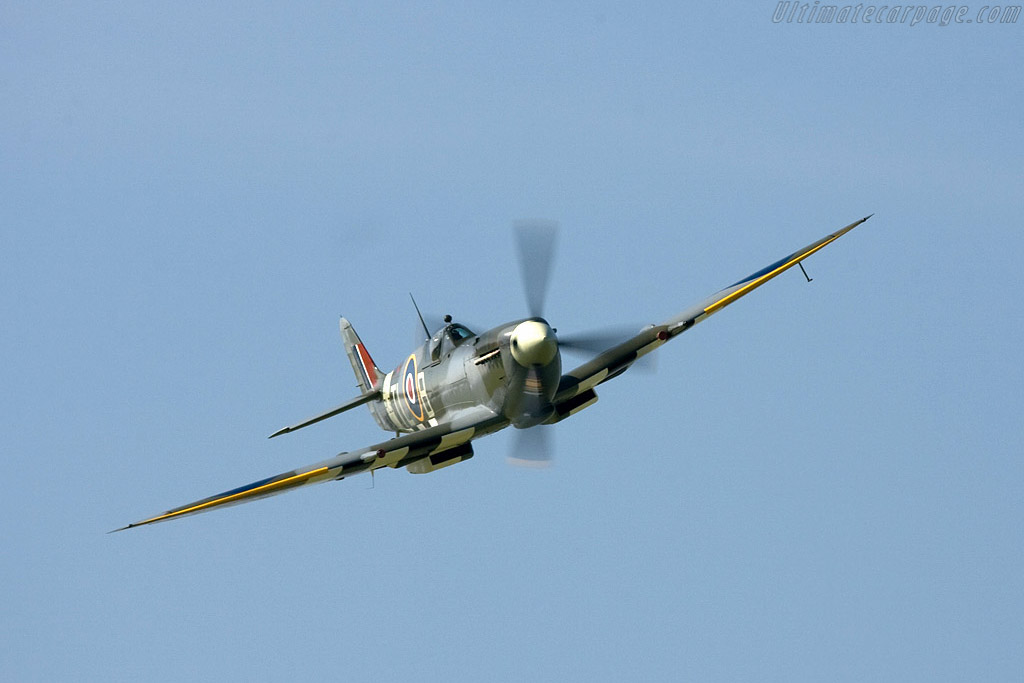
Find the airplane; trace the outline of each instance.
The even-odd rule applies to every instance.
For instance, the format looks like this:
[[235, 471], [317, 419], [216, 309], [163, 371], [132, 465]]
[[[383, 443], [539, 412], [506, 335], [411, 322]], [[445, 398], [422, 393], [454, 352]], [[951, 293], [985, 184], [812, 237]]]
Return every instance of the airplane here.
[[[313, 417], [275, 432], [270, 438], [301, 429], [365, 404], [380, 427], [397, 435], [388, 440], [198, 500], [114, 530], [121, 531], [266, 497], [311, 484], [340, 480], [368, 471], [404, 467], [413, 474], [430, 473], [473, 457], [473, 441], [512, 425], [522, 437], [516, 457], [525, 464], [544, 464], [549, 460], [544, 429], [594, 405], [599, 400], [594, 388], [626, 372], [636, 361], [797, 264], [810, 282], [801, 262], [869, 219], [871, 214], [731, 284], [662, 323], [649, 325], [622, 341], [607, 341], [607, 335], [560, 337], [542, 315], [555, 232], [552, 224], [519, 225], [517, 243], [530, 316], [478, 333], [446, 316], [442, 325], [431, 335], [417, 305], [417, 313], [428, 338], [391, 372], [382, 373], [347, 319], [340, 318], [340, 331], [361, 395]], [[597, 350], [595, 357], [563, 375], [561, 349]]]

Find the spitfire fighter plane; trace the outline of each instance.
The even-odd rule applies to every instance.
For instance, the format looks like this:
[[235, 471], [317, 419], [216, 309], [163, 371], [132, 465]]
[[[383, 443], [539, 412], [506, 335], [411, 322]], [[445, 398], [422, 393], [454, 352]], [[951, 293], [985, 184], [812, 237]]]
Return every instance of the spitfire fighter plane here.
[[[365, 404], [381, 428], [397, 436], [365, 448], [342, 453], [321, 462], [261, 480], [174, 508], [114, 531], [147, 525], [273, 495], [306, 485], [341, 479], [385, 467], [405, 467], [410, 473], [429, 473], [473, 457], [472, 441], [512, 425], [522, 437], [516, 457], [525, 462], [543, 463], [547, 458], [543, 428], [572, 416], [598, 402], [596, 387], [628, 370], [636, 361], [773, 278], [801, 262], [867, 220], [867, 216], [743, 278], [662, 323], [645, 327], [626, 339], [602, 343], [602, 337], [559, 337], [542, 314], [554, 234], [552, 226], [520, 226], [517, 242], [531, 316], [478, 333], [448, 317], [432, 335], [423, 323], [428, 339], [390, 372], [381, 372], [349, 322], [342, 317], [339, 330], [362, 394], [330, 410], [274, 433], [271, 437], [291, 432]], [[561, 350], [575, 348], [596, 351], [596, 357], [563, 374]]]

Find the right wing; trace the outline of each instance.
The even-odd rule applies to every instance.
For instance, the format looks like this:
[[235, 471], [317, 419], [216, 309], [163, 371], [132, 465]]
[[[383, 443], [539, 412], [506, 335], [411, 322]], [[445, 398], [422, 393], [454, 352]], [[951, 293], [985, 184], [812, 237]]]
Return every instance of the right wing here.
[[394, 438], [353, 453], [342, 453], [328, 460], [261, 480], [168, 510], [162, 513], [115, 530], [120, 531], [131, 528], [160, 522], [273, 495], [298, 487], [333, 480], [338, 480], [368, 470], [386, 466], [397, 468], [467, 443], [473, 439], [500, 429], [509, 423], [506, 419], [488, 410], [480, 409], [447, 423]]
[[794, 266], [869, 219], [869, 215], [781, 259], [719, 291], [660, 325], [652, 325], [633, 337], [605, 351], [592, 360], [574, 369], [562, 377], [555, 398], [556, 410], [563, 412], [576, 408], [578, 403], [587, 396], [579, 396], [597, 385], [622, 373], [638, 358], [650, 352], [785, 271]]

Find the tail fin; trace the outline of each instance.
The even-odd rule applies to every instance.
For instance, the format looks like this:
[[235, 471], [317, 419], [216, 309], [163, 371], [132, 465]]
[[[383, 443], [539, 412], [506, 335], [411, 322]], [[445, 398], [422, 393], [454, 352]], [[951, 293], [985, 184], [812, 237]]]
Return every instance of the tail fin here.
[[345, 345], [345, 349], [357, 380], [358, 386], [363, 394], [376, 390], [381, 387], [385, 375], [376, 365], [350, 323], [342, 316], [339, 325], [342, 338]]

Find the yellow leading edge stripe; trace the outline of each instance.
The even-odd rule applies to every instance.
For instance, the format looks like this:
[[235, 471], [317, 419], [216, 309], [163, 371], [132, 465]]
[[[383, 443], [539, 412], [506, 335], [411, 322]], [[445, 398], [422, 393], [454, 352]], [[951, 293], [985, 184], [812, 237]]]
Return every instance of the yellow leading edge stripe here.
[[279, 481], [269, 483], [253, 489], [191, 506], [187, 508], [163, 514], [140, 522], [131, 526], [138, 526], [152, 523], [201, 510], [236, 500], [241, 500], [248, 497], [286, 487], [297, 482], [301, 483], [313, 477], [327, 472], [329, 468], [324, 466], [315, 470], [295, 475]]
[[774, 270], [749, 283], [735, 292], [727, 296], [704, 309], [704, 312], [709, 315], [744, 295], [753, 289], [766, 282], [837, 239], [841, 235], [834, 235], [831, 239], [806, 252], [791, 260]]
[[756, 279], [704, 309], [705, 315], [710, 315], [764, 283], [836, 240], [843, 235], [868, 219], [865, 218], [834, 234], [828, 239], [815, 247], [791, 259], [774, 270]]

